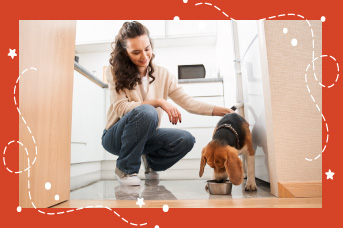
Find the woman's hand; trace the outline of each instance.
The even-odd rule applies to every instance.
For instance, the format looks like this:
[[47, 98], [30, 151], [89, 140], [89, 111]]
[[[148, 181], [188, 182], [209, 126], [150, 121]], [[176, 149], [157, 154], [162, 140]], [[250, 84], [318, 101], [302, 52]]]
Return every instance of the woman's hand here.
[[213, 116], [223, 116], [229, 113], [234, 113], [234, 111], [233, 110], [228, 108], [215, 106], [212, 113]]
[[163, 99], [158, 99], [159, 107], [160, 107], [168, 114], [170, 122], [175, 125], [176, 125], [179, 120], [180, 124], [182, 120], [181, 118], [181, 114], [177, 108], [176, 107], [165, 100]]
[[[213, 116], [223, 116], [230, 113], [234, 113], [236, 112], [229, 108], [215, 106], [212, 113]], [[249, 124], [246, 119], [242, 116], [248, 124]]]

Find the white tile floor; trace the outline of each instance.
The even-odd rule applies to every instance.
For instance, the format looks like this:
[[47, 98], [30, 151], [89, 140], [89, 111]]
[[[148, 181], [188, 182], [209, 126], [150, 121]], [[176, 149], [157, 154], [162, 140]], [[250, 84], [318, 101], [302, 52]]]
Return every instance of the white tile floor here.
[[210, 195], [205, 189], [206, 180], [174, 180], [146, 181], [142, 180], [141, 186], [121, 186], [117, 180], [102, 180], [81, 188], [71, 191], [70, 199], [74, 200], [78, 199], [89, 200], [137, 200], [138, 196], [147, 200], [177, 200], [212, 199], [248, 198], [264, 198], [275, 197], [270, 192], [270, 188], [268, 183], [262, 181], [256, 180], [258, 189], [254, 192], [248, 192], [244, 190], [245, 182], [238, 186], [233, 185], [231, 195]]

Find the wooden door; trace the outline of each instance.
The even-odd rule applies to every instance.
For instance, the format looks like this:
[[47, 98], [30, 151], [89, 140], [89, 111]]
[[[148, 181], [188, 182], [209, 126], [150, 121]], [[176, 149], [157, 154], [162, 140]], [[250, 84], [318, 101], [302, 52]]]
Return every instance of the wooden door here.
[[[76, 22], [72, 21], [19, 21], [19, 28], [19, 107], [20, 111], [19, 120], [19, 141], [24, 144], [19, 148], [19, 164], [20, 170], [25, 170], [30, 164], [30, 169], [20, 174], [19, 179], [19, 206], [24, 207], [48, 207], [69, 199], [70, 191], [70, 161], [71, 139], [72, 101]], [[25, 147], [30, 155], [26, 155]]]

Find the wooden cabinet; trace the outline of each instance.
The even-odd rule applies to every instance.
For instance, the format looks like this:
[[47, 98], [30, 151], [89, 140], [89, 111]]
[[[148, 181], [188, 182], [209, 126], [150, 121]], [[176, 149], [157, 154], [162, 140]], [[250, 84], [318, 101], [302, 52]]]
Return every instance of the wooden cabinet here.
[[[25, 146], [19, 148], [19, 164], [20, 170], [24, 170], [28, 167], [28, 156], [30, 161], [30, 178], [27, 171], [19, 174], [19, 206], [24, 207], [33, 207], [42, 208], [51, 206], [69, 199], [71, 125], [72, 113], [73, 76], [75, 41], [75, 21], [19, 21], [19, 51], [20, 55], [19, 64], [19, 72], [21, 76], [19, 84], [19, 108], [21, 112], [21, 117], [25, 117], [25, 123], [20, 117], [19, 128], [19, 141]], [[46, 189], [46, 182], [50, 183], [51, 188]], [[29, 151], [29, 157], [25, 152], [24, 147]], [[34, 154], [37, 147], [37, 155]]]

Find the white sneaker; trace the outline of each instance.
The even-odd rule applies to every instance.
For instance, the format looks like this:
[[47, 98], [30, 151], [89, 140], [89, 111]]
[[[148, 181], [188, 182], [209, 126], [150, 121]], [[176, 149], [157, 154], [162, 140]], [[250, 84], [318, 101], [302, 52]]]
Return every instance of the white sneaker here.
[[148, 180], [155, 180], [159, 179], [159, 174], [155, 171], [153, 171], [149, 166], [146, 158], [146, 154], [145, 156], [143, 153], [142, 158], [144, 164], [145, 172], [145, 178]]
[[140, 181], [141, 181], [137, 174], [127, 174], [121, 171], [120, 169], [116, 168], [115, 171], [115, 175], [117, 179], [120, 183], [120, 184], [125, 185], [140, 185]]
[[159, 178], [159, 174], [151, 169], [147, 171], [145, 171], [145, 178], [148, 180], [158, 180]]

